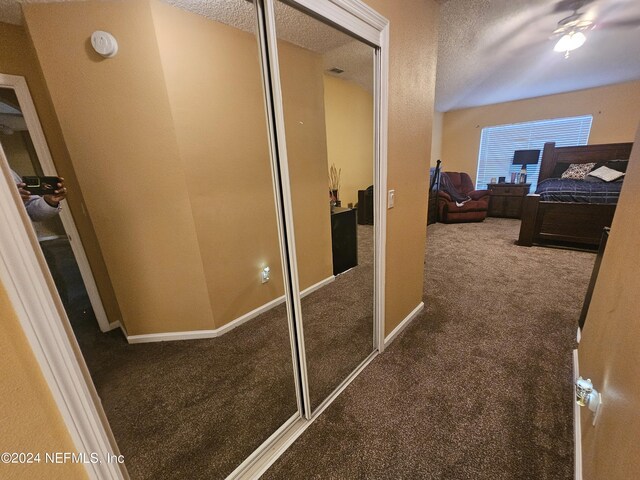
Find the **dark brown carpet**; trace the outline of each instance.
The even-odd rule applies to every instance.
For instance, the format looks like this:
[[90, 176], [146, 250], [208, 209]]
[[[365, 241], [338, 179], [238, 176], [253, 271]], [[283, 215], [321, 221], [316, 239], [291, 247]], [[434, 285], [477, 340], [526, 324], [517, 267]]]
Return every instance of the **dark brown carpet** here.
[[[224, 478], [297, 411], [285, 306], [280, 305], [220, 337], [212, 339], [128, 345], [119, 330], [101, 335], [90, 310], [81, 301], [82, 308], [68, 310], [72, 325], [131, 476], [134, 480], [145, 479]], [[337, 277], [334, 282], [302, 299], [302, 304], [312, 405], [317, 406], [356, 367], [373, 351], [372, 331], [373, 257], [372, 226], [360, 226], [358, 230], [359, 266]]]
[[373, 287], [374, 283], [373, 246], [373, 226], [358, 225], [358, 266], [336, 277], [334, 282], [302, 299], [302, 311], [305, 340], [311, 404], [314, 409], [364, 360], [373, 352]]
[[453, 225], [435, 224], [428, 228], [424, 299], [426, 308], [381, 356], [377, 358], [263, 476], [268, 479], [376, 479], [405, 478], [448, 479], [571, 479], [573, 466], [571, 356], [575, 343], [577, 322], [595, 256], [591, 253], [535, 247], [518, 247], [512, 244], [518, 233], [519, 221], [489, 218], [484, 223]]

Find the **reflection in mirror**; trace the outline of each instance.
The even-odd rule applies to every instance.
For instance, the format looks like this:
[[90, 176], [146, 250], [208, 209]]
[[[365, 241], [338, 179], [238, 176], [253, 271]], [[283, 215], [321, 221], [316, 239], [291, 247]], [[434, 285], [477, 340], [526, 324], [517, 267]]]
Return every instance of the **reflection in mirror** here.
[[[260, 64], [253, 4], [244, 0], [220, 2], [96, 1], [24, 4], [25, 52], [25, 72], [42, 71], [43, 78], [26, 78], [35, 99], [50, 94], [53, 110], [38, 108], [57, 168], [70, 190], [62, 206], [72, 211], [110, 322], [120, 322], [122, 329], [101, 333], [82, 288], [69, 272], [74, 259], [70, 248], [58, 249], [46, 258], [60, 290], [71, 325], [132, 478], [200, 478], [224, 478], [298, 410], [283, 279]], [[41, 173], [27, 140], [26, 124], [0, 139], [9, 153], [10, 166], [21, 175]], [[91, 47], [88, 36], [97, 29], [111, 32], [119, 42], [118, 54], [112, 58], [102, 58]], [[2, 102], [7, 105], [20, 114], [18, 102]], [[187, 5], [198, 14], [170, 4]], [[21, 155], [13, 154], [21, 140]]]
[[[16, 183], [22, 183], [22, 177], [44, 177], [44, 172], [37, 155], [24, 117], [17, 96], [12, 88], [0, 88], [0, 142], [10, 167]], [[62, 224], [55, 208], [43, 199], [39, 200], [35, 196], [29, 202], [25, 202], [31, 216], [39, 220], [33, 224], [37, 236], [41, 244], [46, 243], [50, 245], [58, 240], [65, 241], [66, 235]], [[50, 201], [55, 206], [56, 202]], [[67, 297], [62, 295], [63, 300]]]
[[[18, 188], [43, 254], [47, 262], [61, 300], [70, 318], [77, 318], [93, 311], [89, 297], [67, 233], [60, 216], [66, 196], [66, 184], [63, 178], [46, 175], [36, 151], [19, 101], [13, 88], [0, 88], [0, 143], [10, 168], [13, 179]], [[49, 185], [48, 195], [35, 194], [46, 185]], [[56, 180], [50, 185], [44, 182], [47, 177]]]
[[293, 215], [300, 289], [302, 297], [302, 318], [311, 406], [316, 409], [373, 351], [374, 252], [373, 243], [374, 113], [373, 95], [374, 53], [373, 48], [281, 2], [275, 2], [275, 15], [288, 161], [291, 182]]

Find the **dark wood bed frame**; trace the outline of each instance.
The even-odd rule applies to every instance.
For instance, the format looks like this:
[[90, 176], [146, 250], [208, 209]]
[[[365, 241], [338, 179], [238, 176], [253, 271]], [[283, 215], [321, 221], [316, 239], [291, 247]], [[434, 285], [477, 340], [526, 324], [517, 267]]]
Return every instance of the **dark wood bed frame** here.
[[[569, 246], [588, 248], [598, 248], [604, 227], [610, 227], [614, 216], [616, 205], [541, 201], [538, 194], [529, 194], [524, 199], [520, 232], [517, 244], [522, 246], [562, 244]], [[587, 163], [629, 158], [633, 143], [606, 144], [556, 148], [554, 143], [546, 143], [544, 147], [539, 178], [539, 182], [552, 176], [556, 164]]]

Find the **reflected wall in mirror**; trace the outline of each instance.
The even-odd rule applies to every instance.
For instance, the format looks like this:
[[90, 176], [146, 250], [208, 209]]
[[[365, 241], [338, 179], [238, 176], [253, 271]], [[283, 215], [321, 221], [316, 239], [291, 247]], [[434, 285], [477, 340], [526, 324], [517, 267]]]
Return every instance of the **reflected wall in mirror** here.
[[[283, 102], [288, 164], [291, 182], [293, 217], [300, 290], [302, 295], [302, 319], [311, 407], [316, 408], [374, 351], [374, 257], [373, 194], [374, 172], [374, 104], [373, 99], [374, 49], [346, 34], [277, 0], [275, 7], [278, 56]], [[328, 181], [333, 166], [333, 179]]]
[[[68, 166], [53, 156], [61, 175], [77, 179], [68, 195], [75, 219], [95, 231], [98, 247], [86, 246], [91, 265], [106, 264], [105, 276], [95, 280], [101, 292], [112, 290], [115, 308], [108, 308], [111, 321], [120, 321], [127, 338], [119, 330], [101, 333], [89, 307], [68, 301], [66, 308], [73, 330], [132, 478], [158, 478], [168, 471], [179, 477], [224, 478], [298, 410], [276, 215], [254, 5], [244, 0], [188, 3], [197, 14], [157, 0], [130, 1], [94, 1], [24, 4], [23, 44], [26, 82], [41, 89], [32, 95], [42, 99], [48, 90], [55, 114], [43, 120], [50, 143], [57, 133], [70, 159]], [[115, 36], [120, 46], [116, 57], [105, 59], [92, 50], [88, 37], [96, 30], [106, 30]], [[66, 282], [63, 265], [71, 254], [68, 250], [50, 264], [52, 272]], [[16, 30], [0, 25], [0, 37]], [[269, 278], [264, 282], [263, 273], [268, 266]], [[71, 198], [82, 193], [82, 203]]]

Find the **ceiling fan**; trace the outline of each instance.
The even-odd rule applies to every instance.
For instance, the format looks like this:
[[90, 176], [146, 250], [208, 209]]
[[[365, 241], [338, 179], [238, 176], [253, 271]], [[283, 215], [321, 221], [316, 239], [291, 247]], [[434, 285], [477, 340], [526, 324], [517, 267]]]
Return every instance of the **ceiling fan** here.
[[560, 20], [557, 27], [551, 35], [552, 39], [560, 37], [554, 47], [554, 51], [559, 52], [565, 52], [565, 58], [569, 58], [570, 52], [582, 46], [586, 41], [586, 37], [583, 32], [594, 27], [594, 21], [583, 16], [585, 15], [574, 9], [574, 13]]
[[[597, 0], [561, 0], [555, 6], [554, 11], [558, 12], [562, 11], [573, 10], [572, 14], [560, 20], [557, 25], [550, 38], [553, 39], [560, 37], [554, 48], [555, 51], [565, 53], [565, 58], [569, 57], [570, 52], [582, 46], [587, 41], [584, 32], [597, 28], [626, 27], [636, 27], [640, 26], [640, 18], [636, 18], [626, 19], [614, 22], [598, 22], [595, 17], [579, 10], [588, 5], [593, 3], [597, 3]], [[614, 10], [619, 5], [612, 1], [607, 9], [602, 12], [601, 16], [606, 16], [607, 11]]]
[[558, 27], [554, 31], [552, 35], [556, 35], [565, 34], [574, 31], [581, 31], [593, 28], [594, 24], [595, 24], [594, 20], [589, 19], [584, 17], [584, 14], [574, 11], [574, 13], [564, 18], [558, 22]]

